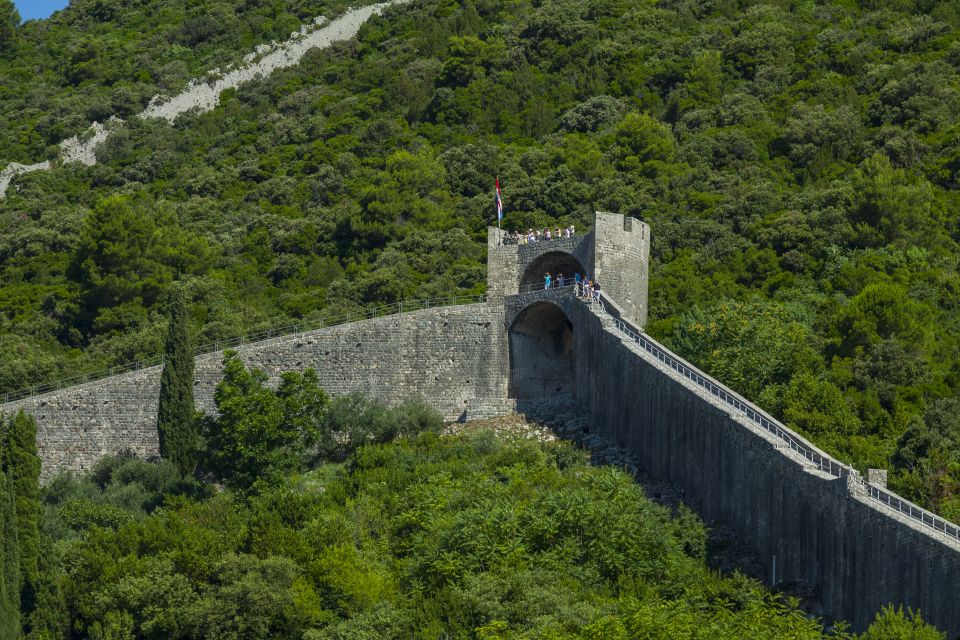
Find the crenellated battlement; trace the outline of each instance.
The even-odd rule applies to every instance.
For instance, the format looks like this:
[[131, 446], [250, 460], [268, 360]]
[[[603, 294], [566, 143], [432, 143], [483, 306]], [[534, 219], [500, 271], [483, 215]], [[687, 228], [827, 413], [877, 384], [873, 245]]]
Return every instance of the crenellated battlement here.
[[650, 232], [647, 223], [619, 214], [596, 212], [592, 231], [582, 235], [523, 244], [509, 242], [507, 233], [491, 226], [488, 230], [488, 295], [495, 299], [529, 289], [538, 282], [542, 282], [545, 271], [555, 275], [560, 271], [571, 277], [576, 271], [599, 282], [602, 289], [620, 304], [625, 316], [642, 328], [646, 324], [648, 305], [648, 283]]

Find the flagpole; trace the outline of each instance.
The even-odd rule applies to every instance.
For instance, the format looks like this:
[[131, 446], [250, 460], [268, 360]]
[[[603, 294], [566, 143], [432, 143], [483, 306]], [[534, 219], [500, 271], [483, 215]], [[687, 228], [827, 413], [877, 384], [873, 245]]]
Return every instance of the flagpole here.
[[[498, 232], [502, 229], [501, 228], [501, 217], [499, 207], [498, 209]], [[498, 198], [499, 196], [499, 178], [498, 173], [496, 177], [496, 182], [498, 193]], [[499, 232], [498, 234], [498, 238], [499, 236]]]

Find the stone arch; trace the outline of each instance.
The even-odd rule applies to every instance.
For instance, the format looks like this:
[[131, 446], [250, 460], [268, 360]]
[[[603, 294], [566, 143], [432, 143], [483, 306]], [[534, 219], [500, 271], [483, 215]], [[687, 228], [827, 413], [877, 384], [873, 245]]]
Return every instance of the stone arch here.
[[509, 396], [513, 398], [524, 399], [544, 398], [574, 391], [575, 369], [573, 325], [563, 310], [553, 302], [539, 301], [528, 306], [519, 313], [509, 330], [510, 376]]
[[566, 276], [572, 278], [575, 273], [585, 274], [586, 272], [579, 260], [571, 254], [563, 251], [550, 251], [539, 256], [531, 262], [524, 272], [520, 282], [520, 290], [524, 291], [538, 284], [542, 285], [544, 281], [544, 273], [549, 272], [555, 277], [558, 273], [562, 273]]

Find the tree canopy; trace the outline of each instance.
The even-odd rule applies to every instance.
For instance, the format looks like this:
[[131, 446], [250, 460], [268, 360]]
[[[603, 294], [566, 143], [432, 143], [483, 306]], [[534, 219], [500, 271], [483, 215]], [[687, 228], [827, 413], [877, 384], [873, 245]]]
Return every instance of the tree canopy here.
[[[791, 600], [769, 592], [739, 573], [724, 577], [706, 567], [707, 529], [689, 509], [670, 510], [652, 503], [632, 478], [614, 467], [589, 465], [586, 454], [567, 444], [498, 436], [491, 432], [441, 436], [430, 430], [394, 440], [370, 438], [385, 411], [392, 411], [395, 435], [426, 417], [420, 408], [389, 410], [371, 400], [353, 396], [342, 403], [298, 412], [299, 416], [364, 430], [368, 435], [341, 464], [322, 457], [293, 470], [264, 469], [268, 474], [239, 486], [241, 492], [184, 484], [172, 463], [106, 458], [87, 476], [58, 476], [44, 493], [45, 514], [66, 576], [60, 610], [64, 628], [89, 637], [158, 638], [396, 639], [450, 637], [483, 640], [509, 638], [576, 640], [647, 638], [779, 638], [855, 640], [839, 622], [830, 634]], [[882, 610], [864, 638], [943, 638], [917, 614], [891, 609]], [[256, 421], [265, 401], [257, 391], [243, 418]], [[222, 388], [256, 382], [235, 371]], [[287, 453], [288, 444], [275, 440], [275, 451]], [[228, 425], [235, 425], [236, 415], [222, 415]], [[272, 411], [263, 420], [274, 424]]]

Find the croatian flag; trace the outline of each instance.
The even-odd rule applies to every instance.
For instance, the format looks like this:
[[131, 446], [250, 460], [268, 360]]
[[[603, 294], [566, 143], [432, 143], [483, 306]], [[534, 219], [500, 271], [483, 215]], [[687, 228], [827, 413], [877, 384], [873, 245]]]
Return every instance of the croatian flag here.
[[498, 177], [496, 177], [495, 184], [496, 198], [495, 200], [497, 212], [498, 223], [502, 220], [503, 216], [503, 210]]

